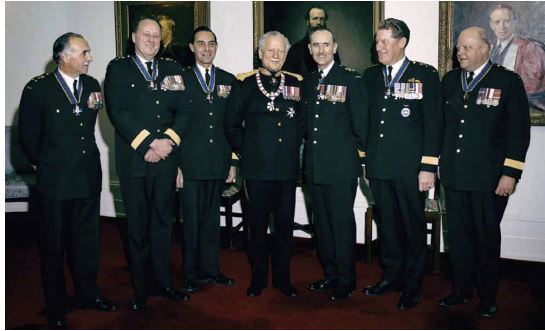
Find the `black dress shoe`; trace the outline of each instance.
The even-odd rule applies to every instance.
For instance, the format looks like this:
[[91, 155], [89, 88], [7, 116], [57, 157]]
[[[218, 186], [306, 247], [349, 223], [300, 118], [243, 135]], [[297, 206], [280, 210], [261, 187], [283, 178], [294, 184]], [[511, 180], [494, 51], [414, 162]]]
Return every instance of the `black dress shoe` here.
[[138, 296], [133, 296], [135, 297], [131, 298], [129, 305], [129, 310], [134, 311], [138, 311], [146, 308], [146, 299]]
[[79, 303], [78, 302], [74, 303], [75, 308], [86, 309], [92, 309], [103, 312], [111, 312], [119, 310], [119, 306], [118, 304], [107, 299], [99, 295], [97, 296], [96, 296], [95, 300], [91, 302], [87, 302]]
[[274, 286], [278, 289], [279, 289], [282, 294], [289, 297], [297, 297], [298, 295], [298, 293], [295, 287], [290, 284], [286, 284], [288, 285], [276, 286]]
[[198, 290], [198, 286], [197, 281], [193, 280], [194, 279], [189, 279], [184, 282], [184, 285], [182, 289], [185, 292], [192, 293], [197, 291]]
[[170, 287], [168, 287], [160, 291], [160, 296], [162, 297], [170, 300], [176, 302], [180, 301], [187, 302], [190, 300], [190, 296], [187, 294]]
[[234, 279], [227, 277], [223, 274], [219, 274], [219, 275], [211, 277], [202, 277], [198, 279], [199, 283], [209, 283], [221, 285], [226, 286], [233, 286], [235, 283]]
[[68, 329], [68, 327], [65, 318], [59, 318], [55, 319], [48, 319], [48, 324], [47, 322], [48, 329], [60, 330], [67, 329]]
[[258, 286], [252, 285], [247, 289], [247, 296], [252, 297], [256, 297], [260, 295], [261, 295], [263, 288]]
[[443, 298], [438, 301], [439, 306], [444, 307], [451, 307], [459, 304], [468, 303], [470, 302], [472, 298], [472, 294], [463, 294], [460, 292], [454, 292]]
[[369, 286], [363, 290], [363, 294], [369, 296], [380, 296], [393, 291], [399, 291], [401, 290], [401, 286], [397, 283], [384, 280], [382, 280], [374, 284]]
[[482, 304], [481, 304], [478, 309], [478, 313], [481, 317], [488, 318], [492, 318], [496, 316], [497, 312], [497, 308], [495, 304], [486, 305]]
[[420, 299], [420, 293], [418, 292], [404, 292], [401, 297], [398, 303], [397, 308], [401, 310], [407, 310], [413, 308], [417, 306]]
[[330, 294], [329, 299], [332, 301], [336, 301], [340, 300], [347, 299], [351, 296], [353, 291], [341, 290], [337, 289]]
[[316, 291], [333, 290], [337, 287], [337, 281], [335, 280], [331, 280], [325, 279], [318, 281], [314, 282], [309, 285], [309, 289], [312, 291]]

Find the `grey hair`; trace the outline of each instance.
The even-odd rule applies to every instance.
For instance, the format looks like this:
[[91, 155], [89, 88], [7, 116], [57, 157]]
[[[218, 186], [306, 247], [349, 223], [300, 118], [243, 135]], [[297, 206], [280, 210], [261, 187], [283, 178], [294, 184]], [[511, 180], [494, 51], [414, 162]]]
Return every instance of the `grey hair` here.
[[59, 64], [61, 57], [61, 53], [66, 53], [71, 51], [70, 44], [70, 39], [73, 38], [79, 38], [84, 39], [84, 38], [81, 34], [70, 32], [69, 32], [62, 35], [55, 40], [53, 47], [53, 53], [52, 57], [55, 63]]
[[291, 46], [291, 45], [288, 39], [281, 33], [277, 31], [269, 31], [261, 36], [258, 43], [258, 49], [260, 52], [263, 48], [265, 44], [266, 39], [270, 37], [279, 37], [283, 38], [285, 43], [286, 49], [285, 51], [288, 52]]

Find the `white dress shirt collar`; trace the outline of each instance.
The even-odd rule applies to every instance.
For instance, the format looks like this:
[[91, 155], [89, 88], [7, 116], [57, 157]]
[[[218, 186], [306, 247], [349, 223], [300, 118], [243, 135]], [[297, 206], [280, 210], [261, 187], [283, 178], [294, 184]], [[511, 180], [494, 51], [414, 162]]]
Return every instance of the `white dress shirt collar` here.
[[[335, 62], [336, 61], [332, 61], [325, 69], [321, 70], [323, 73], [322, 72], [322, 77], [326, 77], [333, 66]], [[320, 69], [319, 70], [320, 72]]]
[[197, 63], [196, 62], [197, 67], [200, 72], [202, 77], [205, 78], [206, 69], [208, 69], [209, 75], [211, 75], [212, 65], [208, 68], [206, 68]]
[[401, 68], [402, 65], [406, 58], [405, 55], [404, 57], [395, 63], [390, 66], [392, 66], [392, 70], [391, 75], [392, 79], [394, 78]]
[[[74, 80], [81, 78], [79, 76], [79, 75], [75, 78], [73, 78], [64, 73], [59, 67], [58, 70], [64, 80], [70, 89], [72, 93], [74, 93], [73, 86]], [[79, 81], [78, 84], [80, 84]]]
[[502, 42], [499, 41], [499, 38], [498, 40], [495, 47], [498, 47], [501, 43], [501, 50], [503, 51], [512, 40], [513, 40], [515, 36], [513, 33], [510, 38], [507, 39]]
[[[488, 62], [488, 60], [484, 63], [478, 68], [474, 71], [472, 72], [474, 72], [474, 76], [473, 76], [474, 78], [480, 74], [480, 73]], [[468, 74], [469, 76], [469, 71]]]
[[136, 53], [136, 56], [139, 61], [143, 64], [146, 69], [147, 69], [146, 61], [147, 62], [153, 62], [154, 60], [155, 59], [147, 60], [145, 59]]

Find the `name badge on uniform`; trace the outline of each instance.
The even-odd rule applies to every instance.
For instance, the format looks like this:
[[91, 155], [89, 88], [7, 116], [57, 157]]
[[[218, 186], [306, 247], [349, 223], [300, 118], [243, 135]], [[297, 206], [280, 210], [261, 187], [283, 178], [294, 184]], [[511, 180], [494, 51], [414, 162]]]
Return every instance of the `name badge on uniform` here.
[[418, 100], [423, 98], [423, 85], [420, 81], [413, 78], [408, 80], [410, 81], [403, 83], [394, 83], [394, 97], [397, 99]]
[[182, 76], [180, 75], [169, 75], [164, 78], [160, 85], [161, 86], [161, 90], [166, 91], [184, 91], [185, 87]]
[[229, 85], [217, 85], [217, 91], [218, 97], [223, 98], [227, 98], [229, 95], [231, 90], [231, 86]]
[[103, 97], [101, 92], [91, 92], [87, 101], [87, 105], [89, 109], [91, 109], [98, 110], [103, 108]]
[[346, 99], [347, 90], [347, 86], [333, 85], [326, 85], [325, 92], [325, 99], [331, 102], [337, 102], [344, 103]]
[[500, 89], [490, 88], [480, 88], [476, 102], [477, 105], [486, 105], [487, 107], [494, 106], [498, 106], [501, 96], [502, 91]]
[[299, 87], [291, 86], [284, 85], [282, 92], [283, 96], [284, 99], [289, 100], [300, 101], [300, 91]]

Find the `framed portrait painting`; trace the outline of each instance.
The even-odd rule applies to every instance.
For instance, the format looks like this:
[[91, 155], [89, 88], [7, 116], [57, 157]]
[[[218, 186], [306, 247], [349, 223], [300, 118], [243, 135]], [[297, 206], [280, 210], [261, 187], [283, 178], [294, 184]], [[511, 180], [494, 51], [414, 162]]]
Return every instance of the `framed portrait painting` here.
[[501, 65], [519, 74], [524, 83], [530, 107], [529, 111], [532, 125], [545, 125], [545, 24], [539, 23], [545, 19], [545, 2], [489, 1], [454, 1], [450, 2], [440, 2], [439, 70], [443, 75], [449, 70], [459, 66], [456, 56], [456, 42], [461, 31], [470, 26], [478, 26], [483, 28], [487, 31], [492, 47], [490, 53], [490, 60]]
[[[374, 42], [374, 31], [380, 21], [384, 16], [383, 2], [353, 1], [254, 1], [253, 5], [254, 13], [254, 56], [256, 67], [259, 62], [256, 55], [259, 37], [265, 32], [275, 30], [284, 34], [290, 42], [293, 50], [299, 47], [303, 50], [296, 56], [311, 56], [305, 50], [307, 42], [308, 24], [307, 14], [310, 8], [318, 6], [324, 9], [326, 14], [326, 26], [334, 33], [338, 46], [338, 59], [343, 64], [361, 73], [375, 61]], [[295, 72], [303, 75], [313, 70], [307, 71], [307, 65], [302, 69], [298, 66], [290, 67], [291, 57], [297, 52], [288, 53], [285, 66], [286, 70]], [[308, 62], [313, 64], [309, 57]]]
[[152, 15], [156, 17], [161, 25], [162, 29], [162, 44], [159, 55], [172, 58], [184, 65], [188, 65], [192, 63], [193, 57], [187, 46], [193, 29], [201, 25], [209, 26], [209, 12], [210, 14], [209, 2], [201, 1], [115, 1], [116, 56], [123, 56], [132, 53], [134, 45], [131, 40], [131, 36], [132, 26], [139, 17]]

